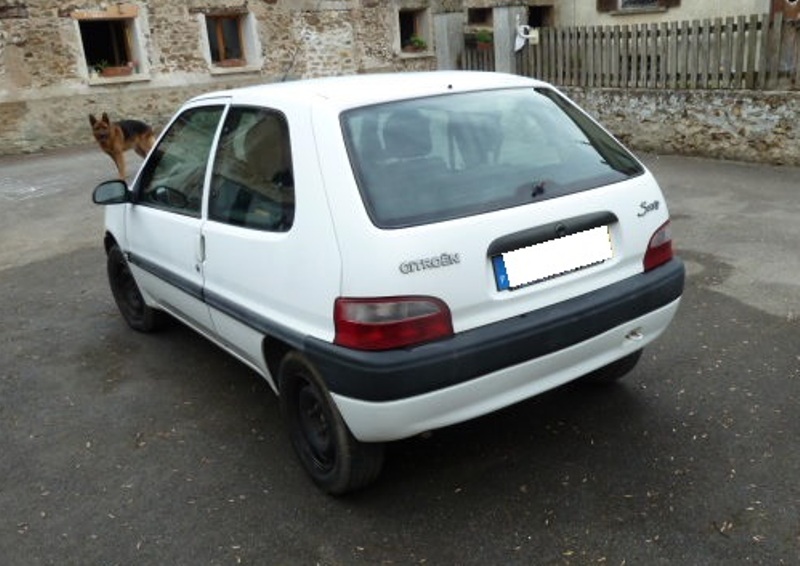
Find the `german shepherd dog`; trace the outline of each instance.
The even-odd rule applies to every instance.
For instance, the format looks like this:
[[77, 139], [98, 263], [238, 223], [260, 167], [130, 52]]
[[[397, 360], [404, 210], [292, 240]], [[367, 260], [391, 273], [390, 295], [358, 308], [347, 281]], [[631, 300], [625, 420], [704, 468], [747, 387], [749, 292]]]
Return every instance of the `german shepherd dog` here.
[[99, 120], [92, 114], [88, 115], [94, 137], [102, 150], [110, 156], [116, 165], [121, 179], [126, 179], [125, 150], [134, 149], [139, 156], [145, 157], [155, 142], [155, 135], [152, 127], [138, 120], [122, 120], [115, 122], [111, 122], [107, 113], [103, 113]]

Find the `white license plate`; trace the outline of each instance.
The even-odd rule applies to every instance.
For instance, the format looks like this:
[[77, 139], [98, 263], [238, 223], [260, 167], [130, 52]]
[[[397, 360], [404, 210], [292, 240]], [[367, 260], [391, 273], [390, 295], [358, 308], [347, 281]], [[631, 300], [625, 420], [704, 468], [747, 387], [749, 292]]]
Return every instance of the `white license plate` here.
[[504, 253], [493, 257], [492, 261], [498, 290], [510, 290], [555, 277], [608, 260], [613, 257], [613, 250], [610, 238], [610, 231], [606, 225]]

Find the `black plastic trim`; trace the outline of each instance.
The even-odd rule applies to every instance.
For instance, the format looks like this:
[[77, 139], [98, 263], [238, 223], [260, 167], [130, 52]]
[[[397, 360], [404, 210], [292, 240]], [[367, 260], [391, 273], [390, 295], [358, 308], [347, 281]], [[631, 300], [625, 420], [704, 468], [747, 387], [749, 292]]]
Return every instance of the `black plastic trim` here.
[[682, 261], [675, 259], [649, 272], [634, 276], [600, 290], [542, 309], [456, 335], [451, 338], [409, 349], [378, 352], [351, 350], [311, 337], [305, 337], [305, 352], [315, 362], [332, 392], [360, 400], [378, 402], [402, 399], [434, 391], [468, 381], [498, 370], [552, 353], [587, 340], [631, 320], [663, 307], [679, 298], [683, 292], [685, 271]]
[[241, 306], [215, 293], [205, 290], [205, 298], [208, 306], [236, 320], [262, 334], [276, 337], [299, 349], [303, 349], [304, 336], [274, 321]]
[[204, 301], [204, 293], [202, 285], [189, 280], [148, 260], [137, 255], [129, 252], [126, 257], [130, 263], [144, 270], [161, 279], [167, 283], [181, 290], [200, 301]]
[[280, 324], [217, 294], [209, 291], [201, 286], [135, 254], [129, 253], [127, 257], [130, 263], [161, 279], [165, 282], [181, 290], [197, 300], [204, 302], [211, 308], [229, 316], [260, 333], [278, 338], [298, 349], [303, 349], [304, 336]]
[[634, 276], [600, 290], [554, 305], [476, 329], [460, 333], [448, 339], [408, 349], [373, 352], [348, 349], [310, 336], [304, 336], [274, 321], [242, 307], [134, 254], [128, 254], [130, 262], [261, 333], [279, 338], [305, 353], [314, 361], [332, 392], [357, 399], [376, 402], [396, 400], [419, 395], [475, 379], [492, 372], [549, 354], [579, 343], [671, 303], [682, 295], [685, 277], [684, 264], [678, 257], [649, 272]]
[[488, 249], [488, 256], [491, 257], [529, 246], [602, 226], [607, 226], [618, 222], [617, 216], [609, 211], [605, 211], [578, 216], [554, 222], [534, 228], [504, 236], [492, 242]]

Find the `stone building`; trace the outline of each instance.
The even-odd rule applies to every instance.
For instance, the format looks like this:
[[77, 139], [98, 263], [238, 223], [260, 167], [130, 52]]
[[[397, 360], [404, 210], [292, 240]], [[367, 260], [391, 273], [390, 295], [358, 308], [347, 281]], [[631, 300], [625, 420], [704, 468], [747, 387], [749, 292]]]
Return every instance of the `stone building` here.
[[798, 18], [799, 0], [515, 0], [130, 0], [119, 2], [104, 0], [0, 0], [0, 155], [92, 143], [87, 115], [108, 112], [113, 119], [137, 118], [162, 128], [178, 106], [190, 96], [210, 91], [256, 83], [341, 74], [458, 68], [465, 48], [482, 29], [493, 33], [493, 65], [497, 71], [513, 71], [516, 34], [519, 25], [535, 27], [634, 23], [783, 11], [786, 18]]
[[406, 0], [161, 0], [115, 2], [95, 0], [0, 0], [0, 154], [27, 152], [91, 142], [87, 114], [108, 112], [112, 118], [137, 118], [161, 127], [182, 101], [198, 93], [255, 83], [337, 74], [436, 69], [434, 17], [444, 13], [463, 11], [462, 2]]

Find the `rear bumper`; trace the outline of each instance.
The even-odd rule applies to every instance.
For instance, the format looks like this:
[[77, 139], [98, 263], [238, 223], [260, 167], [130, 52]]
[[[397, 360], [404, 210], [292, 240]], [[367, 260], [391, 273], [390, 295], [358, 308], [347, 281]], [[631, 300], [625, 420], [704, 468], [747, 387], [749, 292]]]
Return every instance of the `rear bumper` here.
[[[422, 432], [460, 423], [495, 411], [540, 394], [574, 380], [627, 355], [645, 346], [660, 335], [675, 315], [679, 304], [678, 298], [668, 305], [573, 346], [439, 390], [409, 398], [380, 402], [365, 401], [333, 394], [334, 401], [353, 435], [362, 442], [385, 442], [413, 436]], [[631, 339], [630, 334], [635, 329], [637, 339]]]
[[451, 338], [409, 349], [380, 352], [355, 351], [313, 338], [306, 338], [305, 352], [315, 362], [334, 396], [370, 403], [385, 403], [431, 393], [448, 388], [570, 348], [621, 327], [633, 329], [637, 320], [670, 305], [675, 307], [683, 291], [685, 272], [682, 262], [677, 258], [649, 272], [634, 276], [598, 291], [520, 316], [458, 334]]

